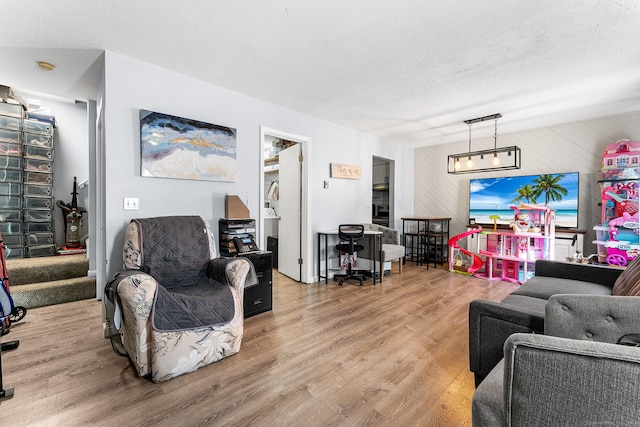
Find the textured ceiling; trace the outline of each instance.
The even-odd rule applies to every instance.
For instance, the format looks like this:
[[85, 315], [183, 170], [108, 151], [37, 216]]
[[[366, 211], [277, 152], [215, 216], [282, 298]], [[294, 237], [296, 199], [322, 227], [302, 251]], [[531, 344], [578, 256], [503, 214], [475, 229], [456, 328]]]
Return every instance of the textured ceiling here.
[[[531, 2], [512, 1], [350, 0], [313, 1], [307, 0], [232, 1], [208, 0], [169, 1], [165, 0], [101, 1], [0, 0], [0, 84], [79, 99], [94, 98], [102, 50], [108, 50], [256, 98], [413, 147], [465, 140], [468, 130], [464, 120], [500, 112], [499, 133], [508, 132], [640, 109], [640, 1], [546, 0]], [[52, 74], [36, 69], [35, 60], [46, 60], [58, 65]], [[474, 136], [493, 134], [493, 125], [489, 123], [474, 127]]]

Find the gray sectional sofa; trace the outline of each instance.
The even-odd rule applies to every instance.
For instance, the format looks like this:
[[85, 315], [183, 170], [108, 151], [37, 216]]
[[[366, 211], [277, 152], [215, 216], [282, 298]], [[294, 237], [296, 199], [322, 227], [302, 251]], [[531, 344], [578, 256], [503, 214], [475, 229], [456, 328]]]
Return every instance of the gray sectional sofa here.
[[545, 317], [545, 334], [512, 334], [504, 345], [504, 358], [477, 387], [472, 400], [472, 427], [519, 426], [535, 427], [562, 426], [640, 426], [640, 406], [637, 401], [640, 388], [640, 296], [618, 296], [558, 294], [551, 297], [546, 304]]
[[503, 346], [508, 337], [515, 333], [535, 333], [544, 334], [545, 304], [552, 295], [565, 294], [611, 295], [614, 284], [623, 270], [613, 267], [542, 260], [538, 260], [535, 265], [536, 275], [500, 302], [481, 300], [475, 300], [470, 303], [469, 314], [469, 347], [470, 369], [475, 375], [476, 386], [482, 381], [503, 357]]

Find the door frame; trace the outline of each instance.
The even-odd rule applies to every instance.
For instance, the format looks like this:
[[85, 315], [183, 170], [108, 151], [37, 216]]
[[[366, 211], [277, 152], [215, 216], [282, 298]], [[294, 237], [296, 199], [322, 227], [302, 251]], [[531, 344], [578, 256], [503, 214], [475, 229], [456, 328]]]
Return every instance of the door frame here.
[[266, 244], [264, 232], [264, 205], [265, 201], [264, 188], [265, 184], [264, 175], [264, 148], [265, 140], [267, 136], [289, 140], [300, 144], [303, 158], [301, 176], [301, 216], [300, 220], [301, 228], [301, 252], [302, 264], [300, 282], [305, 283], [313, 283], [313, 278], [311, 274], [313, 265], [313, 259], [310, 230], [310, 222], [309, 195], [310, 191], [309, 184], [310, 166], [311, 138], [277, 130], [260, 125], [260, 157], [259, 208], [259, 247], [265, 248]]
[[383, 157], [376, 155], [372, 155], [372, 181], [373, 179], [373, 164], [376, 160], [384, 162], [388, 165], [389, 180], [388, 184], [389, 188], [388, 191], [389, 213], [389, 228], [395, 228], [395, 164], [395, 160]]

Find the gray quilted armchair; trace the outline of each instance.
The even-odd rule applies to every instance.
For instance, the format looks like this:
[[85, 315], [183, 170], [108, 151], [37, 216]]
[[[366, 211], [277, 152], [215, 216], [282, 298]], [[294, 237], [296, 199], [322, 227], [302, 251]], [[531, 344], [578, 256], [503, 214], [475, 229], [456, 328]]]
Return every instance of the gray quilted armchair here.
[[244, 287], [255, 283], [256, 277], [251, 263], [245, 258], [217, 258], [216, 248], [210, 226], [200, 216], [171, 216], [131, 220], [125, 232], [123, 258], [125, 270], [121, 271], [108, 286], [115, 290], [120, 316], [114, 316], [113, 322], [119, 333], [122, 345], [140, 376], [149, 375], [154, 382], [165, 381], [239, 352], [243, 334], [243, 301]]
[[[365, 230], [379, 231], [382, 232], [382, 256], [383, 262], [395, 261], [399, 261], [398, 271], [401, 275], [405, 254], [405, 247], [400, 244], [400, 233], [396, 230], [392, 228], [376, 224], [371, 224], [365, 223], [364, 226]], [[362, 243], [365, 248], [358, 253], [358, 257], [372, 260], [376, 259], [373, 253], [373, 248], [370, 248], [370, 239], [363, 239]]]
[[539, 334], [517, 333], [510, 336], [504, 345], [504, 359], [495, 367], [478, 387], [473, 397], [472, 416], [474, 426], [623, 426], [640, 425], [640, 347], [636, 346], [640, 337], [640, 297], [630, 296], [574, 295], [555, 295], [550, 298], [545, 307], [544, 335]]

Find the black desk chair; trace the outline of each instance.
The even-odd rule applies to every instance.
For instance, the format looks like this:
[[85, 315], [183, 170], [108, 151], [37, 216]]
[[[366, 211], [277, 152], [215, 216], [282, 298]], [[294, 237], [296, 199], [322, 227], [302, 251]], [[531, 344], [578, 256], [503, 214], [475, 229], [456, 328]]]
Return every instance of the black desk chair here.
[[355, 252], [362, 251], [365, 246], [355, 243], [364, 237], [364, 226], [361, 224], [341, 224], [339, 226], [338, 235], [341, 243], [335, 246], [340, 253], [344, 253], [344, 258], [340, 263], [347, 266], [347, 274], [334, 274], [334, 281], [340, 278], [339, 285], [341, 286], [347, 280], [352, 279], [356, 279], [360, 281], [360, 286], [363, 286], [365, 276], [356, 271], [352, 270], [352, 266]]

